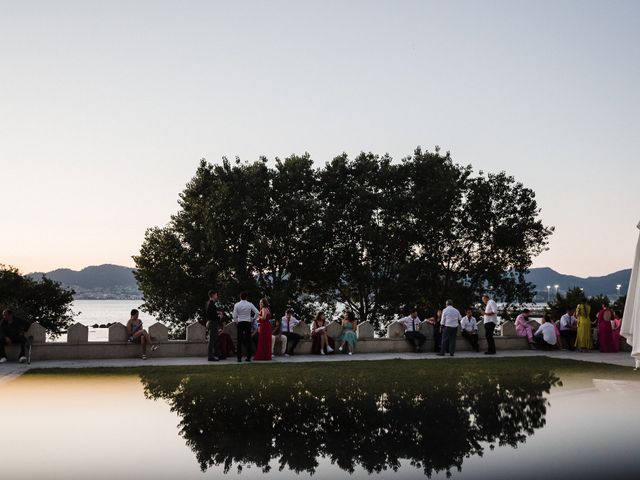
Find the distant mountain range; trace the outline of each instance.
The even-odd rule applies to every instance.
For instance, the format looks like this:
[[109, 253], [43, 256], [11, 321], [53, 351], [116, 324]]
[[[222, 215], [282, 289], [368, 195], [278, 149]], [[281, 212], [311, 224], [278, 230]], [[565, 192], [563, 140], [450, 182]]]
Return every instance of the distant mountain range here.
[[[108, 264], [87, 267], [79, 271], [67, 269], [58, 269], [47, 273], [37, 272], [28, 275], [35, 279], [40, 279], [44, 275], [51, 279], [75, 290], [77, 299], [139, 299], [142, 295], [138, 288], [132, 268]], [[527, 276], [527, 280], [535, 285], [538, 299], [542, 301], [546, 300], [547, 294], [547, 285], [549, 285], [551, 294], [555, 293], [555, 285], [559, 285], [558, 289], [562, 294], [572, 287], [584, 288], [586, 295], [606, 294], [611, 297], [617, 295], [616, 286], [621, 284], [620, 295], [626, 295], [632, 269], [621, 270], [604, 276], [583, 278], [575, 276], [562, 274], [548, 267], [542, 268], [533, 268]]]
[[78, 271], [64, 268], [46, 272], [35, 272], [27, 275], [36, 280], [45, 275], [50, 279], [61, 283], [63, 286], [72, 288], [76, 291], [75, 299], [140, 299], [142, 295], [138, 288], [132, 268], [109, 264], [90, 266]]

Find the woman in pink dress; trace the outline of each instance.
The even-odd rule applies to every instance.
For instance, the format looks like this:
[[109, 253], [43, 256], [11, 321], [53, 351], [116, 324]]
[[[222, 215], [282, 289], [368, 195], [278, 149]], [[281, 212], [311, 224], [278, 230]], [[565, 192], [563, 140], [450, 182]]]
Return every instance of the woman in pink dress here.
[[526, 337], [528, 338], [529, 348], [532, 348], [534, 344], [533, 335], [533, 330], [531, 326], [528, 322], [528, 319], [530, 311], [528, 309], [524, 309], [520, 315], [518, 315], [515, 321], [516, 334], [519, 336]]
[[601, 310], [597, 313], [598, 333], [598, 347], [601, 353], [608, 353], [615, 352], [613, 338], [611, 320], [613, 320], [613, 315], [611, 310], [606, 305], [602, 305]]
[[614, 314], [614, 318], [611, 323], [612, 323], [612, 336], [614, 352], [618, 352], [620, 347], [620, 331], [622, 319], [622, 316], [620, 312], [616, 311]]
[[272, 329], [270, 321], [271, 317], [268, 301], [266, 298], [260, 299], [260, 309], [258, 319], [258, 343], [256, 353], [253, 359], [257, 361], [264, 360], [272, 360]]

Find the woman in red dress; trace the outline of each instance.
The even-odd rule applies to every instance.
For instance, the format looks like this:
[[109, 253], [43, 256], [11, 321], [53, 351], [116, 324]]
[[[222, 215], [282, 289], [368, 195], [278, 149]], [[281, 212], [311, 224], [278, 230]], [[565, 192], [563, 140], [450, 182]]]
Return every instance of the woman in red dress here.
[[615, 352], [616, 351], [614, 347], [611, 320], [613, 320], [613, 315], [611, 310], [607, 306], [603, 304], [601, 310], [597, 313], [598, 331], [598, 344], [600, 352], [607, 353]]
[[258, 361], [263, 360], [272, 360], [272, 329], [270, 321], [271, 317], [268, 301], [266, 298], [260, 299], [260, 310], [258, 318], [258, 343], [256, 353], [253, 359]]

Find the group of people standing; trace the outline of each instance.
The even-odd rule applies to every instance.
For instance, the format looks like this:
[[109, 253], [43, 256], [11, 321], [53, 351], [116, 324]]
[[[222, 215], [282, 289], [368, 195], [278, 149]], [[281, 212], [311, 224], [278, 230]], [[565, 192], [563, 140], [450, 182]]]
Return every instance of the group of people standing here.
[[[455, 355], [457, 332], [460, 327], [462, 337], [469, 342], [474, 351], [479, 352], [478, 322], [474, 316], [472, 308], [467, 308], [463, 317], [459, 310], [453, 306], [453, 300], [447, 300], [445, 308], [437, 311], [435, 316], [426, 319], [427, 323], [432, 324], [435, 347], [438, 356], [443, 356], [448, 353], [451, 357]], [[404, 329], [404, 337], [415, 353], [422, 352], [423, 346], [426, 341], [426, 336], [419, 329], [421, 322], [418, 317], [416, 308], [411, 308], [408, 315], [398, 320]], [[482, 312], [488, 348], [485, 354], [490, 355], [496, 354], [494, 332], [497, 321], [497, 314], [498, 310], [496, 302], [487, 295], [482, 295], [483, 308]]]
[[[246, 362], [271, 360], [275, 352], [276, 344], [280, 345], [280, 354], [286, 357], [293, 355], [302, 336], [294, 331], [296, 327], [301, 321], [293, 316], [293, 310], [288, 308], [281, 319], [273, 318], [267, 298], [262, 298], [259, 303], [259, 308], [247, 300], [248, 296], [247, 292], [241, 292], [239, 301], [233, 306], [232, 321], [236, 324], [237, 334], [235, 351], [238, 363], [242, 361], [243, 355]], [[219, 293], [215, 290], [209, 290], [209, 297], [205, 309], [206, 325], [209, 332], [208, 361], [218, 361], [230, 355], [221, 348], [222, 343], [229, 343], [230, 336], [223, 332], [224, 313], [219, 304]], [[312, 322], [311, 333], [313, 342], [312, 353], [325, 355], [334, 351], [334, 339], [328, 336], [326, 331], [328, 321], [323, 311], [319, 311]], [[357, 341], [355, 314], [347, 310], [344, 317], [342, 334], [338, 351], [352, 355]]]

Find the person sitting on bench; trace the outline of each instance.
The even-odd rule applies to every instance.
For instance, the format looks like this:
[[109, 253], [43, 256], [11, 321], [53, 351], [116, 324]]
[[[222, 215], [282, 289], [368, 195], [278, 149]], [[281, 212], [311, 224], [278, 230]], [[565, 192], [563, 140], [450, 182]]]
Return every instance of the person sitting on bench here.
[[426, 340], [426, 336], [419, 331], [420, 325], [420, 320], [418, 317], [416, 308], [411, 308], [409, 311], [409, 315], [398, 320], [405, 330], [404, 335], [406, 340], [411, 347], [414, 353], [422, 352], [422, 348]]
[[25, 334], [30, 326], [26, 321], [14, 316], [13, 312], [7, 309], [2, 312], [2, 320], [0, 320], [0, 363], [5, 363], [7, 360], [5, 349], [5, 345], [16, 344], [20, 346], [20, 350], [18, 360], [21, 364], [27, 361], [25, 350], [26, 342], [27, 340]]
[[151, 339], [149, 334], [143, 327], [143, 323], [139, 317], [139, 312], [137, 309], [131, 310], [131, 316], [126, 326], [127, 333], [129, 337], [129, 341], [133, 343], [137, 343], [141, 344], [142, 352], [141, 359], [146, 361], [146, 347], [148, 343], [151, 347], [151, 350], [154, 351], [158, 349], [158, 346], [151, 343]]
[[297, 318], [293, 317], [293, 309], [288, 308], [283, 316], [280, 324], [281, 332], [287, 339], [287, 347], [284, 354], [285, 356], [294, 355], [294, 350], [300, 340], [303, 337], [292, 330], [301, 322]]
[[547, 350], [554, 348], [556, 348], [557, 338], [556, 329], [548, 314], [545, 314], [541, 320], [541, 324], [534, 334], [533, 338], [538, 347]]

